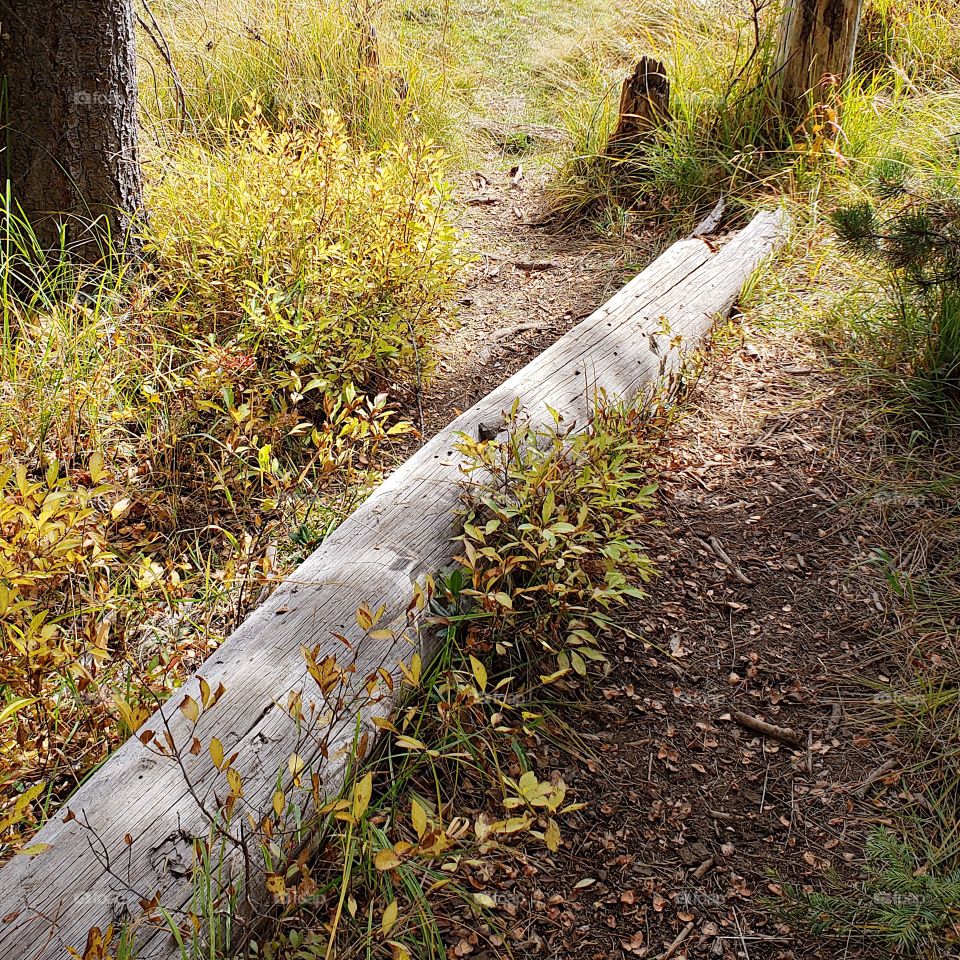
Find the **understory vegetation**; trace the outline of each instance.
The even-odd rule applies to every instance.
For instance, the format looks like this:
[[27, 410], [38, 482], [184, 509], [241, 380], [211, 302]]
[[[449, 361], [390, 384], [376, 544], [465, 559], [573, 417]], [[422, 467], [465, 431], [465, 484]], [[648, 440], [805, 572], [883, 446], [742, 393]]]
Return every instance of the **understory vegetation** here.
[[[0, 859], [26, 849], [36, 828], [189, 677], [245, 615], [371, 491], [404, 442], [424, 429], [422, 393], [470, 256], [458, 227], [453, 178], [491, 145], [507, 169], [519, 162], [549, 170], [543, 219], [646, 252], [689, 231], [721, 200], [734, 227], [758, 207], [781, 204], [792, 221], [789, 241], [753, 284], [743, 311], [752, 324], [801, 328], [849, 383], [856, 417], [876, 432], [876, 457], [859, 481], [862, 499], [889, 498], [891, 542], [874, 550], [896, 626], [875, 641], [897, 665], [882, 691], [864, 690], [863, 715], [897, 730], [923, 791], [867, 836], [861, 884], [789, 889], [775, 909], [818, 934], [910, 956], [941, 955], [960, 914], [960, 656], [957, 649], [960, 461], [960, 5], [954, 0], [867, 0], [852, 80], [814, 90], [800, 115], [788, 120], [770, 108], [777, 4], [761, 0], [717, 4], [638, 0], [612, 13], [601, 1], [577, 5], [573, 30], [554, 28], [564, 1], [504, 0], [484, 7], [481, 29], [461, 2], [163, 1], [141, 7], [141, 105], [149, 220], [141, 224], [144, 270], [87, 271], [70, 263], [68, 235], [59, 256], [45, 254], [5, 197], [0, 284]], [[228, 790], [201, 853], [194, 901], [183, 914], [152, 917], [176, 931], [184, 960], [441, 959], [462, 942], [510, 953], [500, 907], [530, 845], [556, 850], [574, 802], [558, 772], [532, 764], [530, 742], [569, 737], [550, 705], [604, 673], [608, 639], [624, 629], [617, 615], [657, 573], [638, 536], [654, 512], [651, 452], [661, 433], [657, 416], [600, 401], [588, 431], [535, 427], [516, 409], [505, 440], [462, 442], [477, 482], [465, 490], [456, 564], [415, 588], [410, 623], [435, 655], [407, 661], [397, 713], [351, 735], [344, 791], [331, 797], [293, 754], [291, 792], [279, 788], [242, 853], [268, 873], [266, 903], [236, 883], [215, 883], [243, 783], [217, 740], [203, 742]], [[669, 116], [628, 152], [608, 152], [624, 68], [646, 54], [663, 60], [671, 86]], [[307, 669], [327, 702], [372, 707], [395, 692], [381, 671], [358, 682], [349, 665], [305, 651]], [[134, 960], [128, 931], [99, 929], [85, 960]], [[543, 35], [522, 65], [509, 44], [533, 24]], [[361, 609], [356, 620], [365, 632], [383, 630], [382, 611]], [[497, 100], [499, 86], [527, 84], [522, 104]], [[180, 703], [192, 723], [209, 704]]]
[[28, 224], [17, 218], [7, 197], [0, 279], [3, 292], [0, 427], [0, 683], [5, 694], [0, 732], [2, 853], [10, 851], [184, 680], [279, 576], [305, 555], [370, 490], [392, 442], [414, 430], [418, 396], [431, 370], [431, 345], [465, 259], [451, 216], [447, 155], [428, 136], [429, 92], [408, 64], [405, 86], [374, 58], [361, 70], [364, 23], [348, 22], [346, 8], [292, 5], [263, 28], [208, 37], [192, 14], [172, 7], [161, 48], [174, 67], [155, 62], [155, 103], [146, 103], [148, 137], [156, 137], [146, 169], [149, 219], [141, 228], [146, 270], [84, 271], [69, 262], [70, 236], [65, 233], [60, 254], [42, 254]]
[[[614, 615], [643, 594], [654, 569], [637, 537], [655, 517], [648, 463], [668, 418], [610, 404], [599, 396], [591, 424], [576, 434], [559, 420], [538, 428], [516, 409], [504, 441], [462, 441], [468, 472], [480, 476], [464, 488], [460, 518], [463, 530], [453, 568], [414, 586], [404, 632], [416, 652], [402, 665], [403, 685], [396, 692], [385, 668], [360, 676], [350, 655], [319, 657], [305, 649], [309, 685], [290, 697], [289, 713], [301, 729], [304, 754], [313, 736], [322, 739], [321, 754], [346, 755], [348, 774], [340, 794], [326, 797], [320, 790], [320, 772], [290, 756], [291, 787], [276, 786], [271, 810], [245, 838], [237, 880], [221, 883], [246, 786], [217, 738], [195, 741], [197, 751], [210, 752], [228, 787], [222, 807], [210, 813], [210, 835], [202, 845], [193, 901], [181, 914], [154, 912], [175, 931], [184, 960], [206, 958], [213, 942], [216, 957], [315, 960], [328, 957], [445, 958], [452, 938], [462, 955], [486, 946], [507, 950], [517, 935], [500, 911], [516, 896], [511, 878], [524, 868], [529, 848], [559, 849], [566, 815], [579, 810], [557, 770], [538, 769], [529, 748], [540, 738], [563, 736], [551, 703], [603, 675], [607, 639], [625, 632]], [[128, 932], [111, 927], [96, 931], [95, 940], [122, 960], [131, 956]], [[187, 696], [178, 707], [194, 727], [223, 691], [207, 692], [200, 704]], [[382, 639], [385, 611], [363, 606], [355, 614], [361, 630]], [[375, 716], [369, 728], [351, 719], [397, 692], [398, 704], [391, 717]], [[245, 891], [241, 876], [267, 866], [267, 904]], [[172, 762], [173, 749], [156, 732], [144, 742]], [[331, 714], [317, 724], [311, 705], [319, 691]], [[333, 754], [342, 730], [346, 720], [346, 745]]]

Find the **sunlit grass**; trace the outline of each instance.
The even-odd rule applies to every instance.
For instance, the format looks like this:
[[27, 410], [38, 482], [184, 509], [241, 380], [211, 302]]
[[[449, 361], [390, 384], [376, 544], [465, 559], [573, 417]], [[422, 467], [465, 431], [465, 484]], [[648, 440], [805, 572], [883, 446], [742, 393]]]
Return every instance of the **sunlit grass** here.
[[249, 0], [212, 0], [195, 4], [163, 3], [156, 6], [159, 46], [142, 35], [141, 98], [149, 131], [163, 143], [176, 129], [195, 137], [219, 141], [231, 124], [246, 116], [254, 103], [274, 124], [292, 116], [308, 123], [319, 120], [327, 109], [335, 111], [355, 138], [365, 146], [378, 147], [397, 140], [455, 142], [451, 129], [458, 108], [450, 97], [444, 64], [413, 43], [403, 16], [391, 16], [392, 4], [354, 4], [343, 0], [320, 4], [303, 0], [271, 0], [265, 4]]

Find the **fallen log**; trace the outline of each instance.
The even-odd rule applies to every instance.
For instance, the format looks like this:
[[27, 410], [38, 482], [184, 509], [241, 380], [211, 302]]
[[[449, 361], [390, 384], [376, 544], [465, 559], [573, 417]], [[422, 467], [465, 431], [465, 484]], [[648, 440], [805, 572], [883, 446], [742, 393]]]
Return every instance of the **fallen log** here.
[[[289, 784], [292, 753], [304, 767], [301, 777], [317, 772], [325, 796], [338, 791], [358, 728], [392, 712], [392, 695], [330, 725], [323, 744], [307, 740], [287, 709], [290, 695], [321, 698], [308, 673], [302, 647], [340, 656], [351, 647], [358, 679], [385, 668], [399, 685], [402, 662], [411, 660], [411, 643], [402, 638], [414, 581], [449, 565], [462, 472], [457, 435], [490, 436], [503, 429], [503, 415], [517, 400], [535, 424], [550, 422], [547, 404], [569, 423], [585, 424], [597, 389], [630, 400], [680, 364], [684, 350], [693, 347], [732, 306], [746, 281], [781, 233], [781, 215], [765, 211], [714, 253], [701, 239], [677, 242], [596, 312], [438, 434], [401, 466], [266, 600], [208, 660], [194, 677], [91, 777], [37, 835], [32, 855], [18, 855], [0, 873], [0, 956], [7, 960], [62, 960], [69, 946], [82, 955], [89, 929], [134, 920], [139, 960], [170, 960], [180, 955], [168, 928], [142, 920], [156, 898], [176, 916], [190, 905], [196, 840], [210, 836], [209, 812], [224, 794], [224, 779], [206, 747], [216, 736], [243, 782], [243, 820], [269, 810], [279, 777]], [[258, 880], [236, 841], [223, 844], [224, 871]], [[392, 631], [360, 629], [357, 610], [386, 608], [379, 623]], [[176, 761], [149, 747], [150, 733], [177, 744]], [[196, 703], [215, 700], [198, 718], [183, 709], [186, 694]], [[205, 749], [190, 752], [194, 735]]]

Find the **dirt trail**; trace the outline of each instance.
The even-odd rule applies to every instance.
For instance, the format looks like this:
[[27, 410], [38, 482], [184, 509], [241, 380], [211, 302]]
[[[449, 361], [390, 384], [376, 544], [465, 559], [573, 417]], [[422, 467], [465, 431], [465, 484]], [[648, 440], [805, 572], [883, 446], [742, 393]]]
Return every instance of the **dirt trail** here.
[[629, 276], [623, 243], [603, 243], [584, 234], [560, 233], [530, 222], [542, 200], [544, 174], [513, 179], [492, 157], [484, 172], [462, 173], [456, 187], [469, 250], [475, 259], [458, 306], [457, 317], [438, 346], [438, 368], [423, 397], [426, 431], [429, 436], [459, 413], [472, 405], [611, 297]]
[[[557, 855], [530, 863], [527, 873], [505, 882], [520, 957], [604, 958], [638, 956], [664, 957], [677, 936], [685, 935], [672, 956], [762, 958], [855, 956], [857, 951], [796, 934], [780, 923], [771, 904], [785, 881], [818, 883], [829, 870], [855, 874], [865, 820], [882, 816], [884, 795], [899, 778], [896, 772], [861, 786], [896, 750], [889, 736], [864, 737], [849, 728], [846, 706], [858, 678], [877, 677], [884, 665], [864, 655], [868, 637], [880, 634], [887, 620], [866, 563], [869, 532], [846, 502], [850, 460], [868, 454], [859, 435], [847, 432], [841, 405], [834, 402], [835, 380], [804, 347], [784, 336], [762, 338], [707, 365], [712, 379], [670, 437], [658, 470], [664, 527], [650, 529], [648, 547], [661, 572], [628, 623], [653, 645], [647, 652], [635, 640], [622, 643], [609, 678], [565, 717], [586, 746], [579, 762], [543, 743], [536, 759], [543, 769], [560, 769], [576, 798], [589, 802]], [[732, 716], [738, 710], [798, 733], [800, 750], [743, 728]], [[838, 467], [836, 436], [841, 436], [845, 469]]]
[[[863, 436], [846, 430], [839, 379], [800, 341], [783, 334], [755, 334], [732, 355], [714, 356], [691, 407], [673, 429], [656, 470], [661, 489], [660, 528], [650, 526], [648, 547], [660, 570], [647, 600], [632, 611], [626, 623], [652, 645], [626, 640], [612, 658], [612, 673], [585, 699], [563, 710], [581, 756], [542, 741], [530, 757], [538, 770], [558, 770], [584, 810], [566, 823], [560, 852], [531, 858], [524, 869], [491, 867], [499, 912], [506, 915], [512, 953], [518, 958], [743, 958], [837, 957], [838, 948], [788, 928], [772, 905], [788, 883], [821, 887], [826, 872], [856, 876], [867, 822], [883, 816], [885, 793], [899, 789], [896, 770], [864, 785], [897, 751], [889, 735], [864, 736], [862, 717], [854, 727], [846, 706], [885, 665], [863, 651], [889, 622], [867, 561], [869, 533], [847, 501], [851, 461], [869, 456]], [[557, 234], [531, 224], [543, 196], [544, 173], [512, 177], [501, 154], [490, 153], [479, 170], [458, 177], [457, 196], [470, 249], [476, 255], [455, 321], [440, 342], [438, 370], [422, 398], [427, 436], [449, 422], [612, 296], [653, 252], [626, 252], [622, 240], [607, 244], [584, 234]], [[797, 733], [799, 748], [746, 728], [734, 718], [737, 711]], [[471, 957], [496, 956], [472, 938]]]

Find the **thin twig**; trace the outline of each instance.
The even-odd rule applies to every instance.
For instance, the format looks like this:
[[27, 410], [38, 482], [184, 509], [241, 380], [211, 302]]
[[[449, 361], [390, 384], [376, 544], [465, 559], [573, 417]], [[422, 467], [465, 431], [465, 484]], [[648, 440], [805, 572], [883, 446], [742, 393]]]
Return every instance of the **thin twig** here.
[[168, 42], [147, 0], [141, 0], [142, 5], [150, 20], [149, 25], [138, 12], [137, 21], [147, 34], [169, 69], [175, 89], [180, 123], [180, 130], [182, 134], [187, 118], [187, 105], [185, 92], [177, 70], [173, 62], [172, 53]]
[[694, 921], [689, 921], [680, 933], [670, 945], [665, 952], [660, 955], [656, 960], [669, 960], [691, 933], [695, 925]]
[[853, 791], [854, 795], [862, 799], [865, 798], [871, 786], [892, 770], [897, 766], [897, 762], [896, 758], [890, 758], [871, 772], [865, 780]]
[[731, 716], [738, 724], [751, 731], [786, 744], [800, 750], [804, 745], [801, 736], [792, 729], [772, 724], [758, 717], [754, 717], [739, 711], [731, 711]]

